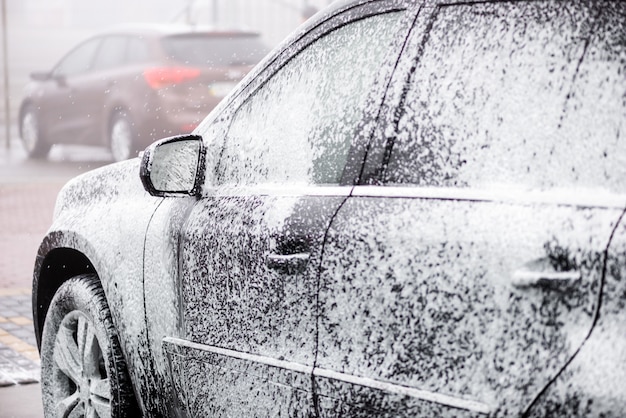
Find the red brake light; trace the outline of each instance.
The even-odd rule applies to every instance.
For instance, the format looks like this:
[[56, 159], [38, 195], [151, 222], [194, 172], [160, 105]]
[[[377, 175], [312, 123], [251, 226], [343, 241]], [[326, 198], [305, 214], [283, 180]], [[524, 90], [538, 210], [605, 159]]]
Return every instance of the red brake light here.
[[200, 75], [200, 70], [195, 68], [181, 67], [167, 67], [165, 68], [151, 68], [144, 71], [144, 78], [150, 87], [154, 89], [158, 89], [165, 86], [178, 84], [187, 81], [194, 79]]
[[181, 126], [180, 127], [180, 132], [187, 133], [189, 133], [193, 131], [198, 125], [198, 123], [188, 123], [190, 124], [185, 124]]

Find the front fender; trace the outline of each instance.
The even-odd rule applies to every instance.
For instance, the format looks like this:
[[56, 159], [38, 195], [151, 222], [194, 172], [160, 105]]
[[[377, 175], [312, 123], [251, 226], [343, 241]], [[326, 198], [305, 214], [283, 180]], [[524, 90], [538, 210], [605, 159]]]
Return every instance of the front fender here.
[[[144, 190], [139, 177], [139, 159], [134, 159], [111, 165], [86, 173], [70, 181], [60, 193], [56, 204], [53, 224], [40, 247], [35, 266], [33, 285], [33, 300], [36, 333], [41, 334], [47, 307], [57, 288], [68, 278], [86, 272], [95, 272], [101, 281], [135, 388], [141, 388], [141, 382], [151, 380], [153, 362], [148, 349], [144, 299], [144, 249], [146, 232], [151, 219], [163, 199], [151, 196]], [[142, 407], [146, 404], [139, 389], [138, 399]]]

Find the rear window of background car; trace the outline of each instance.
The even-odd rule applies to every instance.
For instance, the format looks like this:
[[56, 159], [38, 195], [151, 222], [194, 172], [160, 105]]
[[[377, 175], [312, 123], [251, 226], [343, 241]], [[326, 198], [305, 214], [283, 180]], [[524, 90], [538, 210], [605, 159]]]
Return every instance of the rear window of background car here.
[[163, 38], [161, 42], [167, 58], [173, 61], [190, 65], [207, 66], [226, 66], [253, 65], [259, 62], [270, 50], [263, 44], [258, 36], [227, 35], [221, 36], [197, 34], [189, 35], [176, 35]]
[[310, 184], [338, 184], [347, 160], [350, 145], [370, 90], [397, 28], [402, 12], [392, 12], [349, 23], [315, 41], [284, 66], [245, 102], [234, 116], [217, 173], [218, 183], [225, 184], [291, 183]]
[[622, 25], [626, 17], [626, 3], [558, 2], [517, 2], [513, 3], [445, 6], [438, 9], [424, 48], [404, 89], [403, 105], [389, 128], [392, 147], [384, 178], [384, 183], [447, 187], [469, 187], [516, 186], [542, 190], [554, 188], [604, 188], [614, 192], [626, 193], [626, 43]]

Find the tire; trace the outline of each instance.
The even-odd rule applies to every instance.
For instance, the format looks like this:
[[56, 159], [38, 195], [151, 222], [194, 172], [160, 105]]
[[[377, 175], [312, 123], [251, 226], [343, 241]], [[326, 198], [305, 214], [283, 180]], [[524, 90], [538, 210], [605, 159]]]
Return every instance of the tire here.
[[35, 110], [32, 106], [27, 106], [23, 112], [20, 121], [20, 135], [25, 149], [29, 158], [47, 158], [51, 145], [44, 141], [40, 128], [37, 112]]
[[124, 417], [139, 416], [132, 388], [116, 330], [113, 324], [109, 308], [97, 276], [93, 275], [82, 275], [73, 278], [64, 283], [55, 294], [45, 319], [41, 345], [41, 382], [44, 413], [46, 417], [84, 416], [89, 417]]
[[136, 156], [137, 152], [133, 128], [130, 119], [125, 112], [119, 112], [114, 114], [111, 120], [109, 132], [109, 144], [113, 160], [117, 162], [129, 159]]

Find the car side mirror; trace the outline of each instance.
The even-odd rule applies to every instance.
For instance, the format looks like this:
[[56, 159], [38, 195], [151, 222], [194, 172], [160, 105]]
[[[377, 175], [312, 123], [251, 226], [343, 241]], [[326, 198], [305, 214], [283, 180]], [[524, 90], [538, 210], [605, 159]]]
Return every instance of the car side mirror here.
[[168, 196], [200, 196], [205, 173], [205, 155], [206, 151], [201, 136], [193, 135], [183, 135], [163, 139], [154, 143], [147, 148], [143, 154], [140, 171], [140, 177], [146, 191], [152, 195], [161, 197]]
[[34, 72], [30, 74], [30, 78], [33, 80], [38, 81], [46, 81], [51, 79], [52, 77], [52, 73], [48, 72]]

